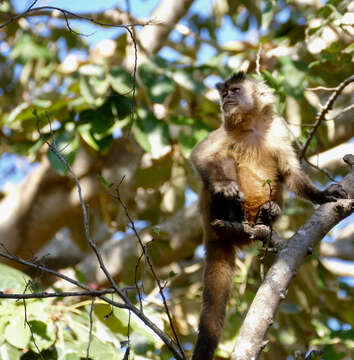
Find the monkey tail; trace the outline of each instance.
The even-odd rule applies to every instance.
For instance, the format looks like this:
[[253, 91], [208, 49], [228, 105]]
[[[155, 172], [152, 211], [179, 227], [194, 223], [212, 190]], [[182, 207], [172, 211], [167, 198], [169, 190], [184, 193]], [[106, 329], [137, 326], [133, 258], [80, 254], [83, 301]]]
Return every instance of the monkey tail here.
[[199, 332], [197, 341], [193, 355], [192, 360], [212, 360], [220, 338], [224, 321], [227, 302], [230, 294], [233, 274], [235, 265], [235, 248], [232, 242], [223, 242], [220, 238], [216, 241], [206, 242], [206, 264], [204, 272], [204, 280], [203, 301], [199, 327]]

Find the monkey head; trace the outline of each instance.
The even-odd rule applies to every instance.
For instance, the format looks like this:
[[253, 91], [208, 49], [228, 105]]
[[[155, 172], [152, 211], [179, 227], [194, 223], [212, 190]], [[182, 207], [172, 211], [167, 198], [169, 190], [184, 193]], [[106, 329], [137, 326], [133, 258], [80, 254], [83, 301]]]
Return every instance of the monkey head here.
[[234, 74], [229, 78], [223, 82], [216, 83], [216, 87], [220, 96], [221, 107], [225, 126], [230, 129], [234, 128], [244, 121], [250, 118], [254, 118], [266, 108], [264, 107], [273, 107], [274, 99], [273, 93], [271, 89], [261, 81], [258, 81], [248, 77], [244, 72], [241, 71]]

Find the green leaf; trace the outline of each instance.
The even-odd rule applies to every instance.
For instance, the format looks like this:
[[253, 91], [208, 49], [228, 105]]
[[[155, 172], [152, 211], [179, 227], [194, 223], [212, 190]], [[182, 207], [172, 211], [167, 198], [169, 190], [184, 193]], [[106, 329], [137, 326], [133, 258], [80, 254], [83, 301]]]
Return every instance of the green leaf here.
[[129, 73], [122, 68], [118, 66], [114, 66], [110, 69], [109, 73], [108, 78], [113, 89], [118, 93], [124, 95], [130, 94], [132, 93], [133, 85], [133, 78], [130, 73]]
[[100, 150], [100, 147], [98, 143], [89, 129], [89, 127], [85, 126], [80, 126], [79, 125], [78, 130], [83, 140], [90, 146], [95, 150], [98, 151]]
[[204, 85], [199, 81], [195, 80], [191, 71], [187, 69], [179, 69], [177, 70], [172, 72], [172, 76], [174, 81], [184, 88], [194, 93], [200, 94], [202, 93], [204, 89]]
[[170, 151], [170, 141], [168, 131], [168, 127], [166, 123], [161, 120], [158, 120], [153, 114], [142, 109], [139, 109], [138, 113], [138, 117], [134, 122], [132, 130], [136, 140], [139, 144], [145, 151], [150, 152], [153, 158], [157, 159], [166, 154]]
[[266, 179], [266, 180], [262, 185], [262, 187], [264, 187], [269, 184], [270, 186], [272, 182], [272, 180], [270, 179]]
[[[120, 360], [120, 358], [118, 354], [112, 344], [102, 342], [94, 336], [91, 343], [89, 356], [91, 359], [100, 360]], [[86, 354], [87, 344], [81, 344], [80, 349], [81, 352]]]
[[30, 34], [26, 33], [21, 36], [16, 42], [10, 54], [11, 59], [16, 60], [24, 64], [32, 60], [42, 59], [49, 60], [53, 58], [53, 54], [51, 50], [45, 45], [34, 39]]
[[342, 48], [342, 44], [338, 41], [333, 41], [335, 42], [332, 42], [330, 46], [326, 48], [326, 52], [327, 51], [331, 53], [336, 54], [340, 52]]
[[188, 159], [189, 158], [194, 147], [197, 143], [198, 142], [195, 136], [188, 135], [182, 130], [180, 130], [178, 138], [179, 142], [183, 156]]
[[6, 341], [15, 347], [20, 349], [24, 349], [29, 343], [31, 337], [31, 333], [29, 328], [25, 322], [22, 308], [17, 313], [13, 314], [13, 318], [11, 319], [9, 323], [6, 327], [4, 333]]
[[313, 35], [314, 34], [324, 26], [322, 25], [308, 29], [307, 34], [309, 36]]
[[168, 275], [168, 276], [170, 279], [175, 277], [177, 274], [178, 273], [176, 273], [172, 270], [171, 270]]
[[343, 50], [343, 52], [348, 53], [350, 54], [354, 52], [354, 43], [353, 43], [349, 45]]
[[[118, 311], [117, 316], [113, 315], [107, 317], [107, 315], [111, 313], [112, 307], [107, 304], [96, 304], [94, 310], [95, 314], [113, 333], [117, 334], [117, 333], [121, 334], [126, 335], [126, 326], [128, 321], [127, 312], [123, 310]], [[114, 313], [116, 313], [116, 309], [114, 309]]]
[[159, 235], [161, 230], [160, 227], [156, 226], [155, 227], [154, 225], [153, 230], [157, 235]]
[[323, 360], [340, 360], [345, 358], [347, 353], [338, 351], [332, 346], [328, 345], [323, 348], [322, 349], [323, 353], [322, 356]]
[[98, 177], [101, 183], [108, 189], [110, 189], [112, 185], [112, 184], [109, 183], [102, 175], [98, 175]]
[[113, 126], [114, 126], [114, 123], [111, 112], [109, 115], [109, 110], [101, 106], [98, 110], [86, 110], [80, 113], [80, 124], [86, 124], [90, 125], [85, 128], [89, 129], [94, 134], [97, 139], [101, 137], [97, 135], [103, 135], [104, 138], [108, 134], [110, 134]]
[[274, 14], [275, 10], [274, 2], [271, 0], [267, 0], [269, 1], [266, 1], [265, 7], [262, 14], [262, 18], [261, 23], [262, 23], [261, 28], [263, 31], [268, 30], [269, 27], [273, 19]]
[[312, 320], [312, 324], [314, 327], [318, 336], [321, 337], [328, 336], [331, 334], [331, 330], [329, 328], [324, 322], [317, 318], [313, 318]]
[[84, 99], [90, 104], [95, 104], [96, 100], [94, 92], [92, 88], [89, 83], [89, 78], [86, 76], [81, 76], [79, 82], [80, 88], [80, 92]]
[[32, 320], [28, 322], [30, 323], [32, 329], [35, 342], [37, 346], [36, 348], [33, 339], [30, 344], [30, 348], [35, 352], [38, 353], [37, 347], [41, 351], [45, 350], [51, 347], [54, 343], [56, 339], [56, 332], [55, 334], [56, 329], [52, 321], [46, 323], [38, 320]]
[[144, 64], [139, 67], [138, 72], [139, 70], [139, 75], [142, 80], [146, 86], [148, 94], [151, 99], [154, 103], [163, 103], [167, 96], [171, 94], [175, 91], [175, 84], [170, 78], [165, 75], [160, 73], [155, 65], [151, 63], [147, 63], [149, 64]]
[[[70, 166], [73, 164], [79, 145], [78, 139], [73, 132], [69, 131], [62, 131], [58, 137], [55, 141], [57, 148], [58, 152], [63, 156]], [[65, 175], [68, 171], [68, 169], [64, 162], [49, 148], [47, 155], [51, 165], [60, 175]]]
[[4, 292], [21, 293], [25, 290], [26, 284], [30, 279], [28, 276], [20, 271], [1, 263], [0, 264], [0, 290]]
[[87, 284], [88, 282], [86, 277], [84, 273], [76, 267], [72, 268], [74, 269], [75, 277], [78, 281], [84, 284]]
[[0, 351], [1, 359], [4, 360], [18, 360], [20, 357], [20, 353], [18, 349], [7, 343], [3, 343], [5, 344], [0, 345]]
[[211, 129], [207, 126], [205, 125], [201, 122], [196, 122], [189, 132], [188, 133], [183, 129], [181, 129], [179, 133], [178, 138], [182, 153], [183, 154], [185, 158], [189, 158], [190, 155], [194, 146], [201, 141], [207, 136]]
[[172, 117], [171, 121], [175, 124], [178, 125], [188, 125], [190, 126], [195, 124], [195, 119], [181, 115], [177, 115], [177, 116]]

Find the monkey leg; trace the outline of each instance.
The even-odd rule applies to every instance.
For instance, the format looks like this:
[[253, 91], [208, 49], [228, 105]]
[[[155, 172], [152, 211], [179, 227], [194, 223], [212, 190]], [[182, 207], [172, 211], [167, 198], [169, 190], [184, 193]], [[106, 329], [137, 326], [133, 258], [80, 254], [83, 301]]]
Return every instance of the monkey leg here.
[[227, 238], [233, 237], [238, 245], [248, 244], [252, 239], [262, 240], [263, 242], [269, 239], [271, 232], [271, 228], [267, 225], [262, 224], [264, 223], [257, 224], [253, 226], [249, 225], [249, 223], [245, 222], [239, 223], [241, 222], [223, 220], [219, 219], [216, 219], [211, 222], [211, 226], [220, 233], [220, 237], [225, 237], [224, 233], [227, 232], [228, 236]]
[[220, 338], [223, 326], [227, 302], [230, 294], [232, 279], [235, 263], [235, 249], [232, 243], [226, 242], [219, 238], [218, 240], [210, 242], [206, 244], [206, 263], [204, 273], [204, 280], [203, 301], [199, 327], [199, 332], [197, 341], [193, 355], [192, 360], [212, 360]]

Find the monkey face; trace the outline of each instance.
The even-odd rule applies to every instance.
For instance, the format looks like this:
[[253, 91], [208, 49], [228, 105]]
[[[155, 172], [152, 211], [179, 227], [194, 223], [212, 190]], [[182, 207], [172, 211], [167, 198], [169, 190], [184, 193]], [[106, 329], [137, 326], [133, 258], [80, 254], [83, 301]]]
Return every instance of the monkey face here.
[[234, 125], [242, 121], [242, 115], [246, 114], [254, 110], [255, 105], [254, 94], [254, 86], [253, 81], [245, 77], [245, 73], [238, 73], [229, 78], [225, 82], [216, 84], [216, 87], [219, 92], [220, 97], [221, 101], [221, 107], [226, 121], [230, 122]]

